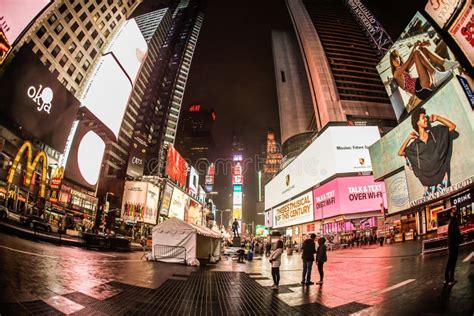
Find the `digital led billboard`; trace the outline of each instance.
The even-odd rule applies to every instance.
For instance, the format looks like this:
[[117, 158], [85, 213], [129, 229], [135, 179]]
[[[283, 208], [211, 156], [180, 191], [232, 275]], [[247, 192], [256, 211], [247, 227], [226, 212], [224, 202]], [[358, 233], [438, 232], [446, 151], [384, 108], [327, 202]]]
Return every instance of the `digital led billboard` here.
[[170, 144], [168, 147], [167, 161], [166, 168], [166, 174], [168, 177], [170, 179], [177, 182], [181, 187], [185, 187], [186, 185], [187, 173], [187, 169], [188, 165], [184, 159], [176, 149]]
[[42, 64], [38, 56], [33, 53], [30, 45], [25, 45], [19, 51], [0, 79], [0, 121], [26, 139], [37, 139], [52, 147], [60, 152], [64, 150], [68, 135], [79, 108], [79, 102], [57, 79], [58, 74], [50, 72], [47, 67]]
[[459, 64], [451, 51], [431, 24], [421, 14], [417, 13], [391, 48], [378, 64], [377, 69], [392, 103], [397, 119], [403, 120], [411, 110], [434, 94], [441, 85], [453, 75], [459, 73]]
[[[379, 179], [388, 177], [403, 168], [406, 176], [410, 202], [408, 206], [412, 207], [427, 203], [431, 200], [472, 185], [474, 172], [474, 148], [471, 143], [474, 136], [474, 122], [471, 108], [462, 88], [457, 79], [453, 78], [444, 86], [426, 103], [421, 107], [414, 109], [410, 117], [369, 148], [373, 163], [374, 177]], [[391, 189], [388, 183], [386, 188]]]
[[122, 213], [121, 215], [122, 219], [135, 222], [143, 222], [155, 225], [157, 220], [158, 212], [159, 187], [147, 182], [125, 181], [124, 193], [122, 201]]
[[185, 210], [187, 209], [190, 198], [189, 196], [182, 191], [177, 188], [174, 188], [172, 195], [169, 211], [168, 217], [172, 218], [175, 217], [179, 219], [184, 220], [185, 218]]

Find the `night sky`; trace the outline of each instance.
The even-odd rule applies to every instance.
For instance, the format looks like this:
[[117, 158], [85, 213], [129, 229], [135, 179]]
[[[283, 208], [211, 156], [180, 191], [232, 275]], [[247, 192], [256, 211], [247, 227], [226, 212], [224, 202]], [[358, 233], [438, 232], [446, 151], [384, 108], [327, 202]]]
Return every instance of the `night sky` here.
[[[284, 0], [257, 0], [229, 1], [207, 0], [205, 7], [205, 17], [194, 56], [183, 102], [183, 109], [192, 104], [201, 104], [215, 109], [217, 118], [214, 128], [214, 137], [216, 144], [216, 151], [210, 155], [215, 158], [226, 158], [231, 156], [232, 130], [240, 130], [246, 147], [246, 157], [253, 157], [261, 151], [262, 142], [268, 130], [274, 130], [279, 140], [279, 116], [271, 44], [271, 29], [291, 30], [292, 28]], [[386, 28], [394, 41], [418, 10], [422, 10], [427, 1], [413, 0], [365, 0], [364, 2], [378, 19]], [[244, 213], [254, 209], [257, 198], [257, 181], [253, 166], [247, 172], [244, 187]], [[215, 190], [219, 192], [217, 203], [219, 209], [231, 208], [231, 175], [218, 175], [216, 179]], [[150, 0], [139, 8], [141, 13], [164, 6], [158, 2]]]

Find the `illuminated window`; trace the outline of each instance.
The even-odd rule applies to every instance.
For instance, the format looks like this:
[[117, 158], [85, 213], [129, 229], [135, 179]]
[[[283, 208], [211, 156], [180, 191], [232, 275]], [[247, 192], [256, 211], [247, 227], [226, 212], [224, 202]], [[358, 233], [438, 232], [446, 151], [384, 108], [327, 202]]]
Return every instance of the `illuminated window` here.
[[36, 35], [39, 36], [37, 37], [41, 39], [42, 37], [46, 32], [47, 31], [45, 27], [44, 26], [40, 26], [42, 27], [36, 32]]
[[52, 53], [53, 57], [57, 57], [59, 55], [60, 51], [60, 49], [58, 45], [56, 45], [52, 51]]
[[91, 42], [89, 40], [86, 40], [85, 44], [84, 42], [84, 47], [87, 51], [91, 45]]
[[64, 28], [62, 24], [60, 23], [56, 26], [55, 30], [56, 34], [59, 34], [63, 29]]
[[77, 62], [80, 62], [82, 59], [84, 55], [83, 54], [81, 51], [79, 51], [76, 56], [75, 59]]
[[51, 45], [53, 41], [53, 38], [50, 36], [48, 36], [44, 42], [45, 43], [43, 43], [46, 48], [49, 48]]
[[86, 71], [88, 70], [90, 66], [90, 62], [87, 60], [85, 60], [84, 65], [83, 63], [82, 68]]
[[110, 30], [106, 29], [105, 33], [104, 31], [104, 35], [107, 39], [110, 34]]
[[71, 77], [74, 72], [76, 68], [73, 64], [71, 64], [67, 72]]
[[49, 19], [48, 18], [48, 22], [51, 26], [57, 19], [57, 16], [53, 13]]
[[75, 79], [75, 82], [78, 84], [80, 84], [83, 78], [83, 75], [80, 73], [79, 72]]
[[68, 58], [66, 55], [63, 55], [63, 56], [60, 61], [60, 64], [63, 68], [67, 62]]
[[72, 42], [68, 49], [70, 53], [73, 53], [77, 47], [77, 45], [73, 42]]
[[115, 28], [116, 24], [115, 22], [112, 22], [110, 26], [112, 30]]
[[111, 18], [111, 15], [109, 14], [107, 14], [105, 18], [108, 22]]
[[104, 28], [105, 24], [103, 21], [99, 23], [98, 28], [101, 30]]

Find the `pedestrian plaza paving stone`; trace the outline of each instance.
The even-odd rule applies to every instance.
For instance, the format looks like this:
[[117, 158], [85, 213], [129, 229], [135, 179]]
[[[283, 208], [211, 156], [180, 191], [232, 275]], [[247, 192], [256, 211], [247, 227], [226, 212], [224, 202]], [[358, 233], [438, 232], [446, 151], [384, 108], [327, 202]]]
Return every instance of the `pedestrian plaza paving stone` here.
[[[222, 272], [203, 269], [192, 273], [187, 280], [181, 280], [169, 279], [157, 289], [152, 289], [129, 285], [114, 281], [108, 283], [102, 286], [115, 294], [106, 296], [100, 300], [79, 292], [67, 294], [63, 297], [85, 307], [71, 315], [322, 315], [348, 315], [369, 307], [368, 305], [357, 303], [346, 304], [335, 308], [329, 308], [317, 303], [306, 304], [294, 307], [287, 304], [279, 298], [276, 292], [256, 282], [249, 274], [242, 272]], [[5, 304], [0, 306], [2, 314], [17, 314], [22, 310], [28, 313], [49, 315], [55, 314], [59, 315], [63, 314], [43, 301], [39, 300], [14, 304]], [[281, 291], [290, 291], [288, 286], [282, 286]]]

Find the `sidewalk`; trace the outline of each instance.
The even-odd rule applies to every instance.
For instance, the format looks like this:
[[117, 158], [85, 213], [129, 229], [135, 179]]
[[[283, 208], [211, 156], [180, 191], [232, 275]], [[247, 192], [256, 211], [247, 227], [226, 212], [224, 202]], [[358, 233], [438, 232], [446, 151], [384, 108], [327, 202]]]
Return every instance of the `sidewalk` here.
[[13, 222], [9, 221], [0, 221], [0, 229], [4, 232], [16, 235], [20, 237], [32, 240], [40, 241], [44, 241], [60, 245], [76, 246], [81, 247], [85, 246], [84, 240], [80, 237], [74, 237], [63, 234], [54, 233], [52, 232], [50, 233], [42, 231], [34, 230], [28, 227], [22, 226]]

